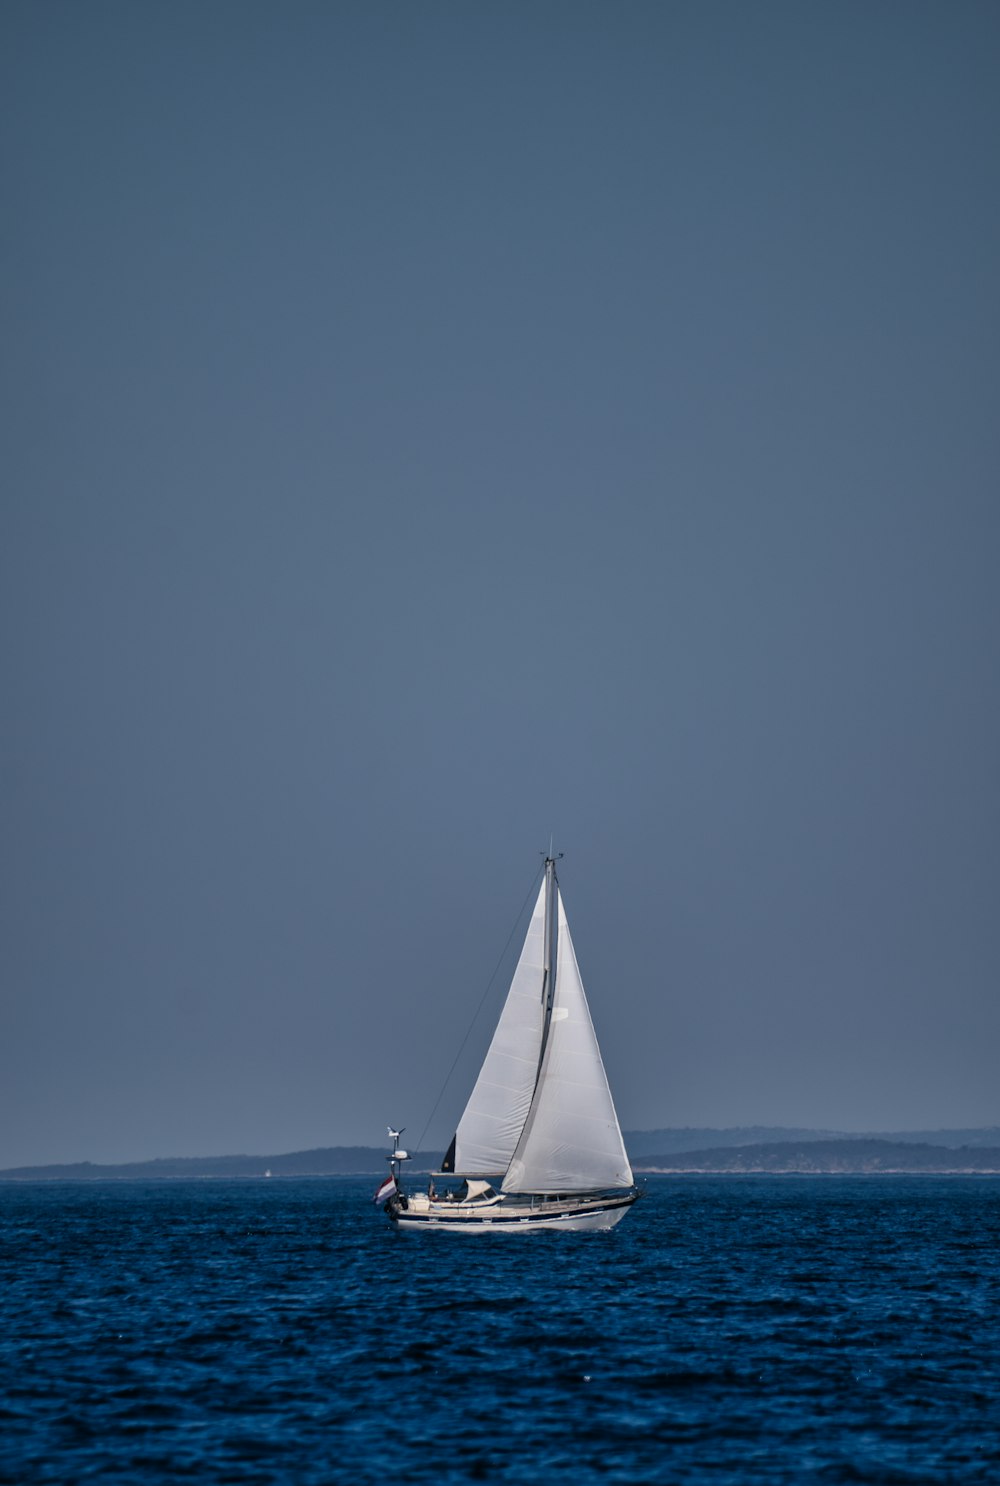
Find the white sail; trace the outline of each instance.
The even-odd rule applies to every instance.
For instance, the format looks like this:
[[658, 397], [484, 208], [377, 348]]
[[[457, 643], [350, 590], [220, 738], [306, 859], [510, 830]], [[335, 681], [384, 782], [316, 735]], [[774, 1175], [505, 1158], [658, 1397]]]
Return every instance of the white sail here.
[[632, 1186], [633, 1178], [586, 999], [560, 893], [556, 887], [558, 902], [558, 939], [555, 996], [542, 1066], [526, 1122], [503, 1182], [503, 1192], [557, 1193]]
[[456, 1174], [469, 1175], [497, 1174], [506, 1171], [527, 1117], [538, 1072], [543, 1025], [545, 886], [543, 882], [501, 1016], [474, 1088], [456, 1131], [453, 1167]]

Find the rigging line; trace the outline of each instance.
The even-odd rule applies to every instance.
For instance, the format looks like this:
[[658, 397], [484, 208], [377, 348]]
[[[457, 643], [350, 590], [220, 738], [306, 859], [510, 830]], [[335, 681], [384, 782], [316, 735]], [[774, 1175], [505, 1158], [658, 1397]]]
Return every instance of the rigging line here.
[[526, 908], [534, 893], [540, 876], [544, 870], [544, 866], [537, 869], [494, 970], [489, 980], [439, 1092], [419, 1139], [413, 1149], [417, 1152], [422, 1151], [424, 1139], [431, 1124], [477, 1020], [514, 939]]

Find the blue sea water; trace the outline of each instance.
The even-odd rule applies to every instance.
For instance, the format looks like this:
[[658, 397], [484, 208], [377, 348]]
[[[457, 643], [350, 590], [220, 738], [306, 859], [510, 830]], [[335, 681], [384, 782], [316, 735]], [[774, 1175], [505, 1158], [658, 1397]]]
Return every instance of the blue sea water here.
[[370, 1203], [373, 1181], [350, 1179], [243, 1183], [11, 1186], [0, 1188], [0, 1479], [4, 1482], [325, 1482], [672, 1483], [955, 1483], [1000, 1481], [1000, 1181], [987, 1178], [682, 1178], [651, 1179], [647, 1195], [613, 1233], [461, 1236], [395, 1233]]

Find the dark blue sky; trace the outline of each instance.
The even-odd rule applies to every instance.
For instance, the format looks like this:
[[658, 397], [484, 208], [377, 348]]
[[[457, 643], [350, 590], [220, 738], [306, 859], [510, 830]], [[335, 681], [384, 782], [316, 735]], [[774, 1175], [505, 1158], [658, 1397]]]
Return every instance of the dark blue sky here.
[[[1000, 1123], [1000, 518], [998, 276], [1000, 257], [1000, 12], [991, 4], [110, 4], [7, 3], [0, 14], [3, 240], [3, 751], [0, 1165], [379, 1142], [388, 1119], [420, 1132], [553, 830], [565, 897], [622, 1121], [627, 1127], [770, 1122], [852, 1129]], [[446, 1141], [502, 993], [499, 983], [429, 1135]]]

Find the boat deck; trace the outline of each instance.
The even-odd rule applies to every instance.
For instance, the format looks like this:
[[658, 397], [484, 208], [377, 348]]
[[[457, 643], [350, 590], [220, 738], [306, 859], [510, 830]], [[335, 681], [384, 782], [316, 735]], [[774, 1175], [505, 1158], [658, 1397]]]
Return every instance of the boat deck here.
[[521, 1232], [552, 1228], [602, 1231], [612, 1228], [641, 1194], [636, 1188], [618, 1192], [559, 1196], [494, 1194], [486, 1200], [461, 1201], [429, 1198], [425, 1193], [406, 1198], [400, 1194], [392, 1199], [385, 1210], [398, 1228], [477, 1233], [487, 1231], [517, 1230]]

